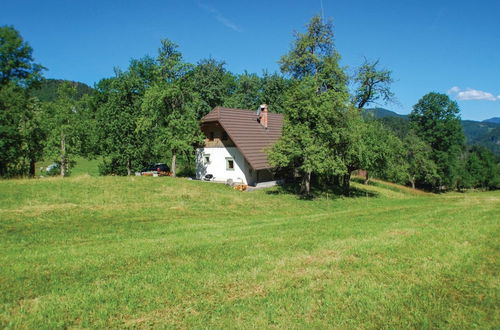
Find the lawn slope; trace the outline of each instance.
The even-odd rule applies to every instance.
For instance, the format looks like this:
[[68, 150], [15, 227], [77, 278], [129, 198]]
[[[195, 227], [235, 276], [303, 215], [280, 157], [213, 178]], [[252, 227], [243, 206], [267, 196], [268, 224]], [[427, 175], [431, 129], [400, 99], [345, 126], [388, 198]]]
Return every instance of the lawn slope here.
[[365, 191], [364, 197], [303, 200], [276, 190], [241, 193], [223, 185], [169, 178], [135, 177], [100, 177], [80, 176], [66, 179], [54, 178], [0, 181], [0, 326], [13, 328], [66, 327], [243, 327], [247, 328], [282, 327], [392, 328], [397, 327], [471, 327], [492, 328], [498, 326], [498, 251], [500, 192], [434, 195], [413, 193], [404, 189], [389, 189], [381, 183], [369, 187], [354, 183], [354, 188]]

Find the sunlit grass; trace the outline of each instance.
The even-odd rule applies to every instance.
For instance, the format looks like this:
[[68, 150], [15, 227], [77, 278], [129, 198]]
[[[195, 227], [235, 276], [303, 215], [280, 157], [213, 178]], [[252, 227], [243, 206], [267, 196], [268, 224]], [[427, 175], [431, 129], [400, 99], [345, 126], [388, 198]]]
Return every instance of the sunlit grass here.
[[64, 179], [54, 178], [0, 181], [0, 300], [0, 325], [4, 327], [179, 327], [382, 328], [407, 327], [498, 328], [498, 248], [500, 192], [434, 195], [417, 193], [396, 187], [389, 189], [382, 182], [372, 187], [353, 182], [354, 188], [367, 191], [366, 197], [304, 200], [276, 191], [238, 192], [223, 185], [169, 178], [137, 177], [95, 177], [80, 175]]

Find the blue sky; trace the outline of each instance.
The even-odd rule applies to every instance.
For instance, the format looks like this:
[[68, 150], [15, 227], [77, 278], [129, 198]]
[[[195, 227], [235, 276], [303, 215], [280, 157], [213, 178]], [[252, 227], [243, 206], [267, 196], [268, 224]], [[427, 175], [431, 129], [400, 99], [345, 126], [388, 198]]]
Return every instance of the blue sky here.
[[366, 58], [379, 59], [382, 66], [391, 70], [396, 81], [392, 87], [399, 102], [385, 107], [400, 113], [408, 113], [421, 96], [431, 91], [447, 93], [459, 103], [463, 119], [481, 120], [500, 115], [500, 0], [454, 1], [383, 1], [330, 1], [326, 0], [292, 1], [230, 1], [188, 0], [184, 1], [156, 0], [142, 1], [46, 0], [42, 1], [0, 0], [0, 24], [14, 25], [33, 48], [36, 61], [47, 67], [46, 77], [81, 81], [91, 85], [103, 78], [112, 76], [114, 67], [126, 68], [130, 59], [155, 54], [162, 38], [168, 38], [177, 43], [186, 60], [195, 63], [201, 59], [211, 57], [225, 61], [229, 70], [235, 73], [250, 72], [261, 74], [263, 70], [278, 71], [277, 60], [289, 50], [294, 31], [301, 31], [313, 15], [323, 12], [325, 17], [333, 19], [336, 45], [342, 57], [342, 64], [350, 72]]

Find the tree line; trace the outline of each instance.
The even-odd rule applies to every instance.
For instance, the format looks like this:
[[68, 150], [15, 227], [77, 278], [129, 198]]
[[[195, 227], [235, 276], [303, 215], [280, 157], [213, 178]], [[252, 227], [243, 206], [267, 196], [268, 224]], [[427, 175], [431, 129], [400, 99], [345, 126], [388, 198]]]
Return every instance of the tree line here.
[[430, 93], [421, 98], [410, 114], [409, 128], [405, 129], [363, 116], [363, 110], [367, 105], [394, 101], [395, 96], [391, 90], [392, 71], [380, 68], [379, 62], [367, 60], [350, 75], [339, 65], [340, 55], [335, 46], [332, 24], [315, 15], [302, 33], [297, 33], [290, 51], [279, 59], [281, 73], [233, 74], [226, 69], [224, 62], [209, 58], [192, 64], [185, 61], [177, 45], [168, 39], [162, 40], [156, 55], [131, 60], [126, 70], [116, 69], [114, 75], [96, 83], [92, 92], [82, 96], [73, 83], [60, 84], [55, 100], [43, 102], [36, 97], [45, 68], [33, 60], [31, 47], [12, 26], [0, 27], [0, 169], [1, 177], [34, 176], [36, 163], [43, 159], [55, 160], [60, 166], [62, 176], [68, 175], [76, 156], [101, 157], [100, 174], [130, 175], [149, 163], [167, 159], [175, 176], [179, 161], [188, 168], [194, 161], [194, 151], [203, 141], [198, 121], [216, 106], [255, 109], [262, 103], [268, 104], [271, 110], [286, 115], [282, 138], [268, 151], [270, 162], [280, 174], [298, 182], [301, 194], [310, 194], [312, 190], [335, 186], [345, 194], [349, 194], [351, 175], [357, 170], [364, 169], [366, 183], [373, 177], [438, 191], [476, 187], [494, 188], [499, 186], [499, 165], [493, 154], [481, 147], [466, 148], [457, 104], [444, 94]]

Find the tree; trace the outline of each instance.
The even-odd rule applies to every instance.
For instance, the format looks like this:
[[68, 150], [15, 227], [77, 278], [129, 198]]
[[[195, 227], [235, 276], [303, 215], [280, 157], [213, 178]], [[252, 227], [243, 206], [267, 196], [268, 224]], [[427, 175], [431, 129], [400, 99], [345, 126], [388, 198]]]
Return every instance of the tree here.
[[455, 187], [458, 176], [459, 158], [464, 145], [464, 137], [460, 121], [458, 105], [445, 94], [433, 93], [428, 93], [420, 99], [413, 109], [409, 116], [410, 122], [410, 128], [414, 130], [416, 135], [429, 145], [432, 149], [431, 158], [435, 163], [437, 167], [437, 172], [439, 179], [437, 183], [434, 187], [440, 190], [445, 187], [448, 189]]
[[191, 91], [198, 94], [201, 100], [200, 106], [197, 110], [196, 118], [200, 119], [215, 107], [223, 105], [228, 96], [232, 94], [235, 88], [235, 79], [233, 75], [225, 69], [224, 62], [210, 58], [199, 61], [195, 68], [188, 73], [186, 77]]
[[309, 76], [316, 76], [324, 69], [328, 58], [335, 57], [336, 53], [333, 39], [334, 35], [331, 21], [324, 23], [318, 14], [312, 18], [307, 27], [307, 33], [295, 33], [295, 39], [292, 48], [289, 53], [281, 57], [279, 61], [282, 73], [288, 74], [295, 79], [302, 79]]
[[461, 188], [480, 188], [485, 189], [492, 188], [496, 188], [497, 183], [496, 181], [499, 175], [494, 155], [491, 151], [482, 146], [473, 146], [463, 154], [463, 167], [460, 180]]
[[25, 159], [33, 155], [27, 155], [26, 151], [36, 149], [37, 140], [31, 140], [37, 135], [27, 134], [27, 127], [38, 122], [30, 120], [35, 116], [30, 112], [35, 110], [37, 106], [29, 96], [28, 88], [35, 87], [37, 82], [40, 78], [43, 67], [35, 63], [32, 56], [32, 48], [22, 38], [18, 31], [10, 26], [1, 26], [0, 31], [0, 176], [15, 175], [26, 173]]
[[44, 116], [43, 105], [35, 98], [30, 98], [26, 105], [27, 109], [24, 113], [21, 123], [21, 133], [23, 137], [23, 151], [29, 165], [28, 175], [31, 177], [35, 177], [36, 163], [44, 158], [44, 150], [48, 133], [47, 128], [44, 122]]
[[285, 78], [282, 76], [275, 73], [271, 74], [264, 72], [262, 79], [262, 92], [260, 96], [259, 104], [266, 104], [272, 108], [273, 112], [280, 113], [285, 113], [285, 97], [287, 92], [290, 87], [290, 80]]
[[196, 99], [196, 94], [187, 93], [180, 81], [176, 81], [169, 84], [164, 83], [158, 84], [148, 89], [144, 97], [144, 101], [142, 105], [143, 115], [143, 121], [141, 125], [141, 129], [146, 130], [152, 130], [156, 143], [156, 148], [160, 154], [170, 153], [172, 157], [171, 166], [172, 173], [175, 178], [176, 174], [176, 168], [177, 158], [179, 154], [188, 155], [194, 150], [193, 146], [197, 144], [201, 144], [202, 140], [198, 122], [195, 116], [195, 110], [199, 104], [199, 99]]
[[408, 165], [407, 170], [408, 180], [414, 190], [418, 184], [434, 186], [439, 178], [436, 165], [432, 158], [432, 148], [412, 131], [410, 131], [404, 139], [404, 147], [406, 151], [405, 159]]
[[[105, 171], [107, 173], [131, 175], [134, 169], [141, 167], [146, 162], [152, 158], [152, 150], [154, 142], [150, 132], [139, 129], [141, 118], [141, 106], [145, 92], [150, 85], [154, 83], [154, 75], [151, 71], [157, 68], [149, 64], [151, 60], [147, 59], [132, 61], [128, 71], [124, 72], [116, 70], [114, 78], [101, 81], [98, 85], [98, 96], [101, 100], [96, 115], [96, 121], [98, 126], [100, 154], [107, 157], [113, 167]], [[123, 167], [124, 172], [120, 171]]]
[[323, 23], [318, 15], [311, 19], [305, 34], [297, 33], [293, 46], [289, 53], [281, 58], [280, 62], [282, 72], [292, 77], [293, 81], [291, 87], [286, 94], [285, 109], [285, 122], [281, 139], [277, 142], [270, 152], [269, 156], [271, 164], [281, 167], [289, 166], [299, 171], [302, 177], [301, 193], [309, 195], [311, 187], [311, 178], [313, 174], [324, 175], [338, 175], [347, 174], [347, 169], [340, 154], [335, 151], [339, 145], [345, 142], [346, 135], [342, 135], [341, 125], [345, 125], [349, 110], [348, 103], [347, 78], [338, 63], [339, 56], [334, 47], [332, 26], [331, 22]]
[[11, 82], [27, 87], [41, 78], [41, 73], [44, 67], [39, 64], [34, 63], [32, 55], [33, 50], [28, 43], [23, 40], [19, 32], [11, 26], [2, 26], [0, 29], [0, 85], [5, 85]]
[[224, 103], [225, 106], [234, 108], [253, 109], [257, 109], [258, 106], [264, 102], [261, 102], [262, 88], [262, 79], [255, 74], [249, 74], [247, 71], [242, 74], [237, 76], [235, 80], [235, 84], [236, 86], [234, 91], [231, 95], [227, 97]]
[[361, 143], [360, 162], [357, 167], [366, 170], [365, 185], [369, 182], [370, 174], [382, 178], [390, 180], [394, 182], [400, 182], [404, 179], [404, 175], [407, 166], [404, 160], [404, 149], [402, 141], [390, 131], [384, 127], [382, 123], [374, 121], [364, 121], [364, 123], [359, 125], [361, 133], [360, 142]]
[[45, 147], [45, 153], [47, 156], [57, 160], [60, 166], [60, 174], [62, 178], [66, 176], [74, 160], [71, 158], [79, 153], [80, 143], [80, 128], [81, 121], [79, 116], [81, 111], [76, 100], [76, 89], [71, 83], [65, 83], [60, 86], [58, 90], [58, 98], [47, 105], [47, 111], [45, 120], [48, 127], [47, 143]]
[[390, 86], [393, 82], [391, 70], [377, 68], [379, 62], [378, 60], [371, 62], [365, 59], [365, 61], [357, 70], [353, 80], [356, 85], [353, 97], [352, 96], [353, 103], [358, 109], [362, 110], [366, 104], [375, 103], [379, 100], [381, 100], [385, 103], [394, 101], [394, 93], [391, 91]]
[[23, 137], [20, 128], [24, 112], [26, 111], [27, 99], [24, 90], [19, 86], [13, 83], [10, 83], [0, 86], [0, 176], [16, 175], [22, 173], [19, 167], [21, 159], [23, 155], [22, 151]]

